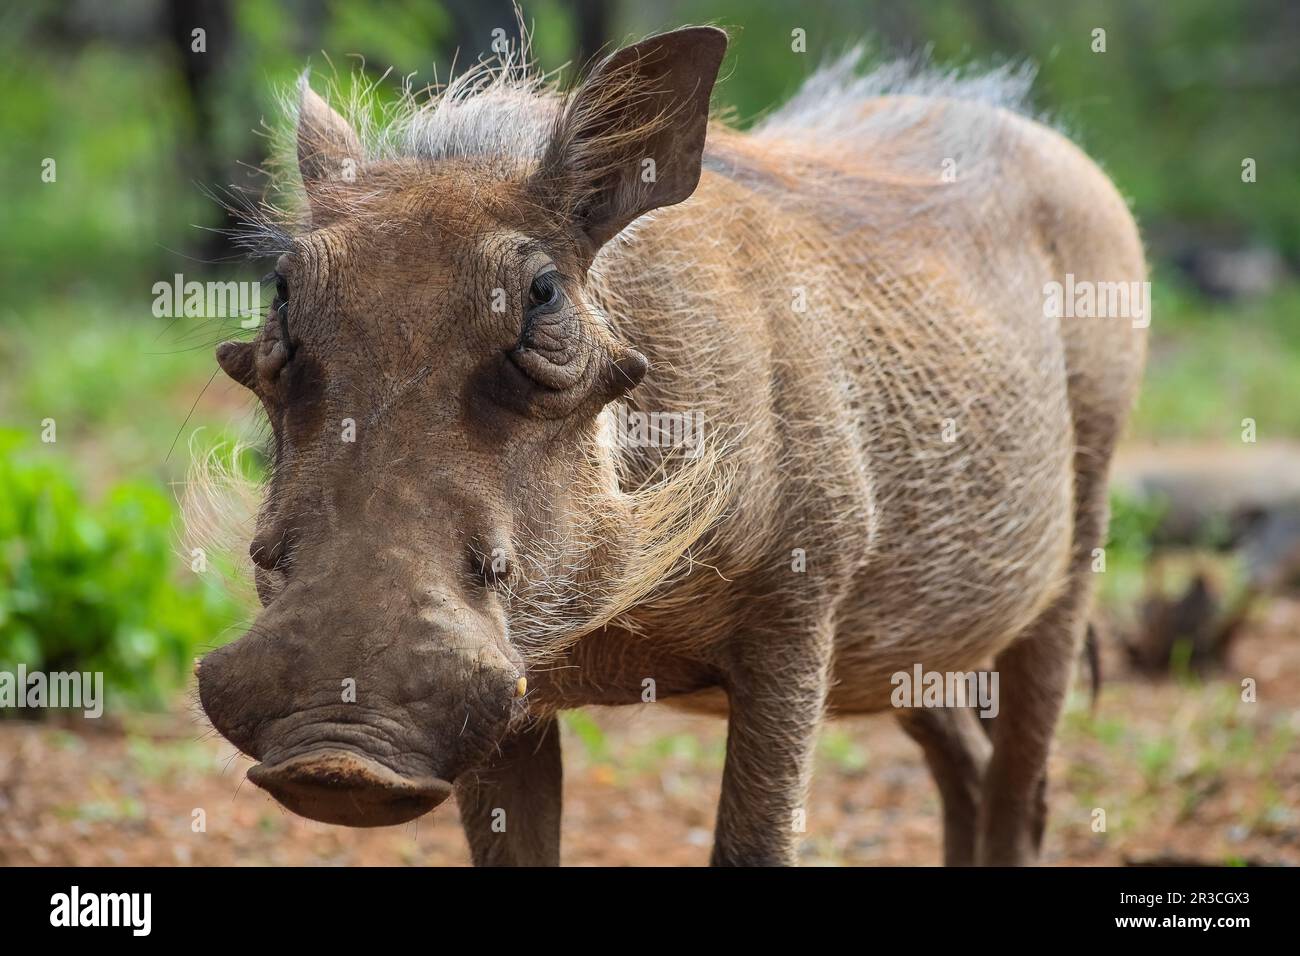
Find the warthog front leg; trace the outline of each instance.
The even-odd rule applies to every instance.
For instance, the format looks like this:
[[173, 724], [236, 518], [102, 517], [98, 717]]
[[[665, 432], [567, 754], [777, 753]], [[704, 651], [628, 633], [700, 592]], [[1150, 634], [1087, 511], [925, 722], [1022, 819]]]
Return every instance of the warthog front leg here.
[[716, 866], [793, 865], [797, 860], [797, 842], [804, 829], [806, 801], [816, 740], [826, 698], [829, 639], [812, 647], [770, 644], [746, 647], [747, 659], [730, 673], [728, 691], [730, 709], [726, 757], [711, 863]]
[[986, 733], [978, 724], [980, 719], [971, 708], [910, 708], [899, 711], [899, 722], [906, 733], [921, 746], [928, 766], [939, 791], [943, 810], [944, 863], [948, 866], [969, 866], [975, 863], [977, 823], [985, 770], [992, 747]]
[[560, 838], [562, 775], [559, 725], [555, 717], [548, 717], [528, 730], [508, 737], [501, 745], [500, 752], [488, 767], [457, 782], [456, 795], [460, 816], [475, 866], [558, 866], [560, 861]]

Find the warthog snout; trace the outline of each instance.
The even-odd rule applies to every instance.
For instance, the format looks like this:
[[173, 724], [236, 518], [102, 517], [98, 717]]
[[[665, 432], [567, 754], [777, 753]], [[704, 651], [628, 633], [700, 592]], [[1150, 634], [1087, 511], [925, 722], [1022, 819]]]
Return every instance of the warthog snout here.
[[288, 588], [262, 615], [247, 635], [205, 657], [197, 669], [201, 704], [216, 729], [259, 764], [249, 770], [249, 779], [295, 813], [322, 822], [355, 826], [383, 826], [405, 822], [435, 808], [449, 796], [454, 778], [483, 761], [507, 730], [522, 672], [484, 614], [461, 608], [448, 599], [409, 602], [399, 617], [396, 596], [378, 602], [381, 611], [339, 602], [367, 589], [327, 590], [302, 586]]

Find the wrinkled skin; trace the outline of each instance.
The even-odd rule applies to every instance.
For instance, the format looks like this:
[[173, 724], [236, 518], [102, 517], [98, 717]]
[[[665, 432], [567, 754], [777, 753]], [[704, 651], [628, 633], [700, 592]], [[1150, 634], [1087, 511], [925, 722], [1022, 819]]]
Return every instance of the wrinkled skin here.
[[[394, 823], [428, 809], [448, 794], [447, 782], [481, 761], [505, 731], [524, 670], [508, 640], [501, 590], [511, 578], [510, 547], [516, 536], [517, 502], [529, 502], [548, 526], [568, 511], [560, 497], [572, 480], [564, 467], [590, 438], [596, 412], [617, 392], [618, 358], [636, 375], [638, 361], [591, 334], [557, 336], [552, 351], [513, 357], [520, 336], [519, 309], [491, 312], [494, 287], [526, 294], [533, 275], [549, 269], [575, 275], [574, 258], [528, 250], [531, 237], [508, 222], [508, 203], [497, 219], [466, 223], [433, 197], [451, 191], [435, 180], [432, 189], [386, 201], [366, 220], [314, 231], [276, 265], [290, 291], [292, 358], [288, 360], [280, 322], [267, 321], [253, 352], [252, 382], [275, 428], [276, 473], [252, 550], [267, 608], [248, 637], [207, 657], [201, 669], [204, 706], [224, 735], [264, 763], [251, 777], [298, 811], [331, 822]], [[341, 791], [381, 785], [394, 796], [389, 805], [363, 801], [364, 814], [309, 792], [312, 756], [323, 779], [344, 781]], [[548, 324], [577, 323], [581, 289], [575, 284]], [[518, 367], [526, 361], [559, 387], [539, 386]], [[355, 680], [356, 703], [342, 703], [343, 681]], [[356, 441], [343, 441], [347, 418], [355, 425]], [[493, 570], [493, 554], [507, 556], [506, 567]], [[467, 245], [457, 233], [490, 237]], [[404, 217], [400, 233], [388, 232], [396, 216]]]
[[[264, 610], [247, 636], [205, 657], [198, 671], [201, 702], [217, 730], [259, 763], [248, 776], [296, 813], [327, 822], [362, 826], [399, 824], [435, 807], [450, 794], [452, 781], [483, 763], [522, 712], [526, 668], [510, 639], [504, 595], [518, 574], [514, 546], [522, 538], [564, 538], [575, 492], [588, 508], [612, 482], [612, 461], [595, 446], [599, 410], [634, 387], [647, 370], [644, 356], [615, 340], [585, 296], [584, 281], [593, 249], [648, 207], [686, 197], [696, 180], [709, 92], [703, 89], [693, 165], [630, 205], [583, 186], [584, 211], [565, 206], [564, 155], [556, 155], [551, 173], [526, 182], [494, 182], [469, 164], [396, 161], [366, 167], [366, 187], [384, 186], [382, 196], [355, 203], [331, 173], [359, 149], [340, 117], [305, 88], [298, 153], [311, 204], [312, 226], [275, 265], [279, 294], [254, 343], [223, 343], [217, 357], [227, 374], [256, 393], [274, 429], [275, 471], [250, 549]], [[725, 44], [719, 31], [701, 31], [716, 60]]]

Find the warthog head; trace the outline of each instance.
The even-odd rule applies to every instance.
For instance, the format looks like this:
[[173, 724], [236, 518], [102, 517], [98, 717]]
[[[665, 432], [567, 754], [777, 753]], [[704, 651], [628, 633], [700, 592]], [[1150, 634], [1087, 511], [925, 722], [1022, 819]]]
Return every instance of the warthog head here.
[[215, 728], [257, 763], [249, 778], [301, 816], [362, 827], [401, 823], [442, 803], [458, 775], [483, 764], [515, 720], [524, 719], [528, 653], [518, 601], [532, 592], [531, 617], [575, 599], [555, 583], [619, 573], [635, 550], [636, 521], [600, 423], [603, 408], [633, 388], [647, 372], [647, 359], [617, 336], [588, 275], [600, 247], [646, 211], [685, 200], [698, 184], [710, 93], [727, 40], [721, 31], [699, 27], [652, 38], [606, 58], [570, 95], [477, 81], [451, 90], [375, 138], [358, 131], [302, 83], [296, 145], [310, 223], [285, 239], [276, 266], [277, 296], [254, 341], [226, 342], [216, 352], [222, 370], [257, 396], [273, 428], [274, 467], [250, 548], [262, 610], [246, 635], [206, 656], [198, 667], [200, 701]]

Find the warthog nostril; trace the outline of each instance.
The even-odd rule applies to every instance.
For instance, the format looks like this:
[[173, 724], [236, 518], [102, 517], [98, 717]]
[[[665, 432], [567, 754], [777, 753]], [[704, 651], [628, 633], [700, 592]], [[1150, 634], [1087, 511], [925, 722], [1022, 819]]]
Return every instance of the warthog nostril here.
[[488, 587], [499, 587], [508, 586], [515, 577], [515, 566], [508, 545], [498, 537], [488, 539], [476, 539], [469, 544], [467, 549], [470, 566], [473, 573], [481, 578]]
[[290, 546], [290, 532], [273, 529], [257, 535], [250, 544], [249, 551], [250, 557], [257, 566], [267, 571], [283, 570]]
[[248, 778], [293, 812], [321, 822], [358, 827], [388, 826], [406, 822], [434, 809], [452, 793], [452, 784], [438, 777], [402, 775], [368, 757], [343, 749], [329, 749], [299, 755], [280, 762], [259, 764], [249, 769]]

